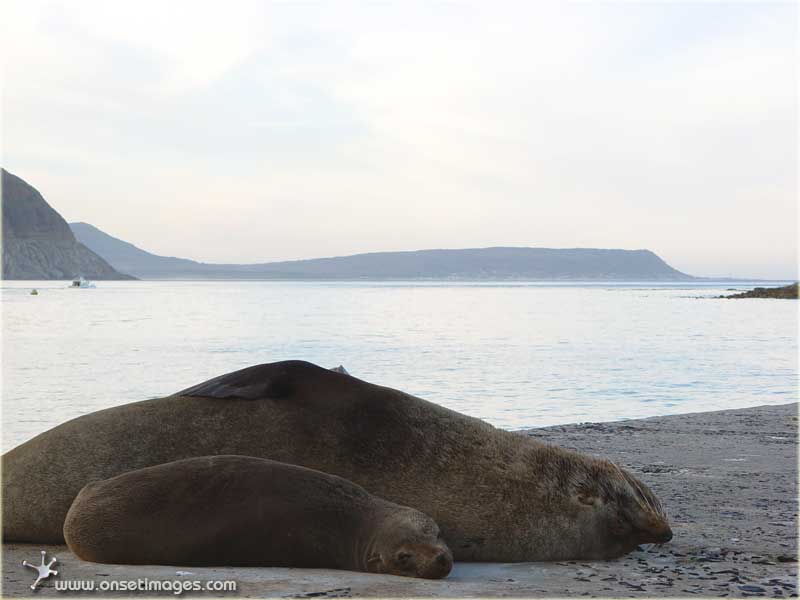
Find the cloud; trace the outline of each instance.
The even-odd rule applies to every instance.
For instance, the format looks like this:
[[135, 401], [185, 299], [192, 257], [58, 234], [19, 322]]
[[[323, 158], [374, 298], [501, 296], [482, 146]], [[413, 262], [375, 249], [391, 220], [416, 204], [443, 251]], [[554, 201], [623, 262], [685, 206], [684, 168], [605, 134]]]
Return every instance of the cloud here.
[[649, 247], [683, 270], [698, 274], [789, 276], [796, 264], [796, 7], [790, 4], [688, 3], [428, 3], [365, 4], [199, 3], [8, 2], [3, 34], [7, 59], [4, 104], [5, 163], [39, 187], [56, 207], [71, 218], [86, 220], [154, 251], [217, 261], [251, 261], [390, 249], [511, 245]]

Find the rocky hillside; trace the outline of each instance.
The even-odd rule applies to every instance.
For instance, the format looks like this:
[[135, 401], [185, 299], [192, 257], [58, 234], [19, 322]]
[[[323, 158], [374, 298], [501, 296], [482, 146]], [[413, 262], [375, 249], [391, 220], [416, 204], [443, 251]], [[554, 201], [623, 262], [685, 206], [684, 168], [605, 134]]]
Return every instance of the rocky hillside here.
[[37, 190], [20, 178], [2, 169], [0, 173], [2, 190], [2, 279], [40, 280], [55, 279], [68, 280], [80, 275], [92, 279], [135, 279], [117, 271], [102, 258], [77, 241], [66, 221], [48, 204]]

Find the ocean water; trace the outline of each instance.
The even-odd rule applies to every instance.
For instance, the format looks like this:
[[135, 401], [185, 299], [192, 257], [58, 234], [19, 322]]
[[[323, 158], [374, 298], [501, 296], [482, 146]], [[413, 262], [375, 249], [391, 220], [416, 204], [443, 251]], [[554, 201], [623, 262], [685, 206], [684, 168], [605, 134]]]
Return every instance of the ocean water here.
[[[327, 367], [343, 364], [355, 377], [400, 389], [508, 429], [586, 421], [602, 421], [797, 401], [797, 302], [789, 300], [714, 300], [728, 288], [747, 289], [753, 285], [709, 284], [589, 284], [406, 282], [98, 282], [96, 289], [67, 289], [67, 282], [2, 282], [2, 448], [6, 450], [64, 421], [98, 409], [169, 394], [212, 377], [250, 365], [287, 359], [305, 359]], [[33, 286], [41, 292], [37, 297], [28, 293]]]

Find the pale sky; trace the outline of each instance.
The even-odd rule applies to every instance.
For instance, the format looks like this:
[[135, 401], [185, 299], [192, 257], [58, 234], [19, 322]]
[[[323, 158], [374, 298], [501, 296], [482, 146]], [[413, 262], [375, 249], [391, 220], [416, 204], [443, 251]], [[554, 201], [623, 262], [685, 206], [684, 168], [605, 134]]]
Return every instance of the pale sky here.
[[790, 278], [797, 276], [797, 5], [793, 2], [482, 2], [306, 3], [234, 1], [68, 1], [3, 0], [0, 17], [3, 69], [2, 166], [31, 183], [69, 221], [83, 220], [152, 252], [216, 262], [257, 262], [373, 251], [499, 246], [649, 248], [677, 268], [694, 275]]

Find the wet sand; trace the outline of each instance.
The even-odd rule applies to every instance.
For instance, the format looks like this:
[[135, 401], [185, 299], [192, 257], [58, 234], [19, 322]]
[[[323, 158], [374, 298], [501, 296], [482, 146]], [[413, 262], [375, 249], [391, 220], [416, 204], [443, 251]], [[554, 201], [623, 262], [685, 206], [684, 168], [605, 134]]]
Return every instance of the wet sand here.
[[[630, 468], [659, 494], [670, 516], [675, 537], [669, 544], [640, 550], [613, 561], [514, 564], [458, 563], [447, 580], [432, 581], [337, 571], [266, 568], [197, 568], [99, 565], [80, 561], [63, 546], [3, 545], [3, 597], [34, 595], [29, 587], [36, 573], [20, 564], [23, 559], [39, 564], [41, 549], [58, 558], [59, 580], [125, 580], [236, 580], [239, 589], [236, 593], [190, 592], [190, 596], [290, 597], [313, 598], [369, 596], [392, 597], [718, 597], [797, 597], [797, 455], [798, 417], [797, 404], [790, 404], [607, 423], [589, 423], [527, 430], [519, 433], [555, 444], [606, 457]], [[37, 591], [36, 596], [56, 596], [52, 576]], [[176, 596], [170, 591], [154, 594], [125, 592], [119, 596]], [[95, 592], [92, 596], [101, 597], [114, 594]]]

